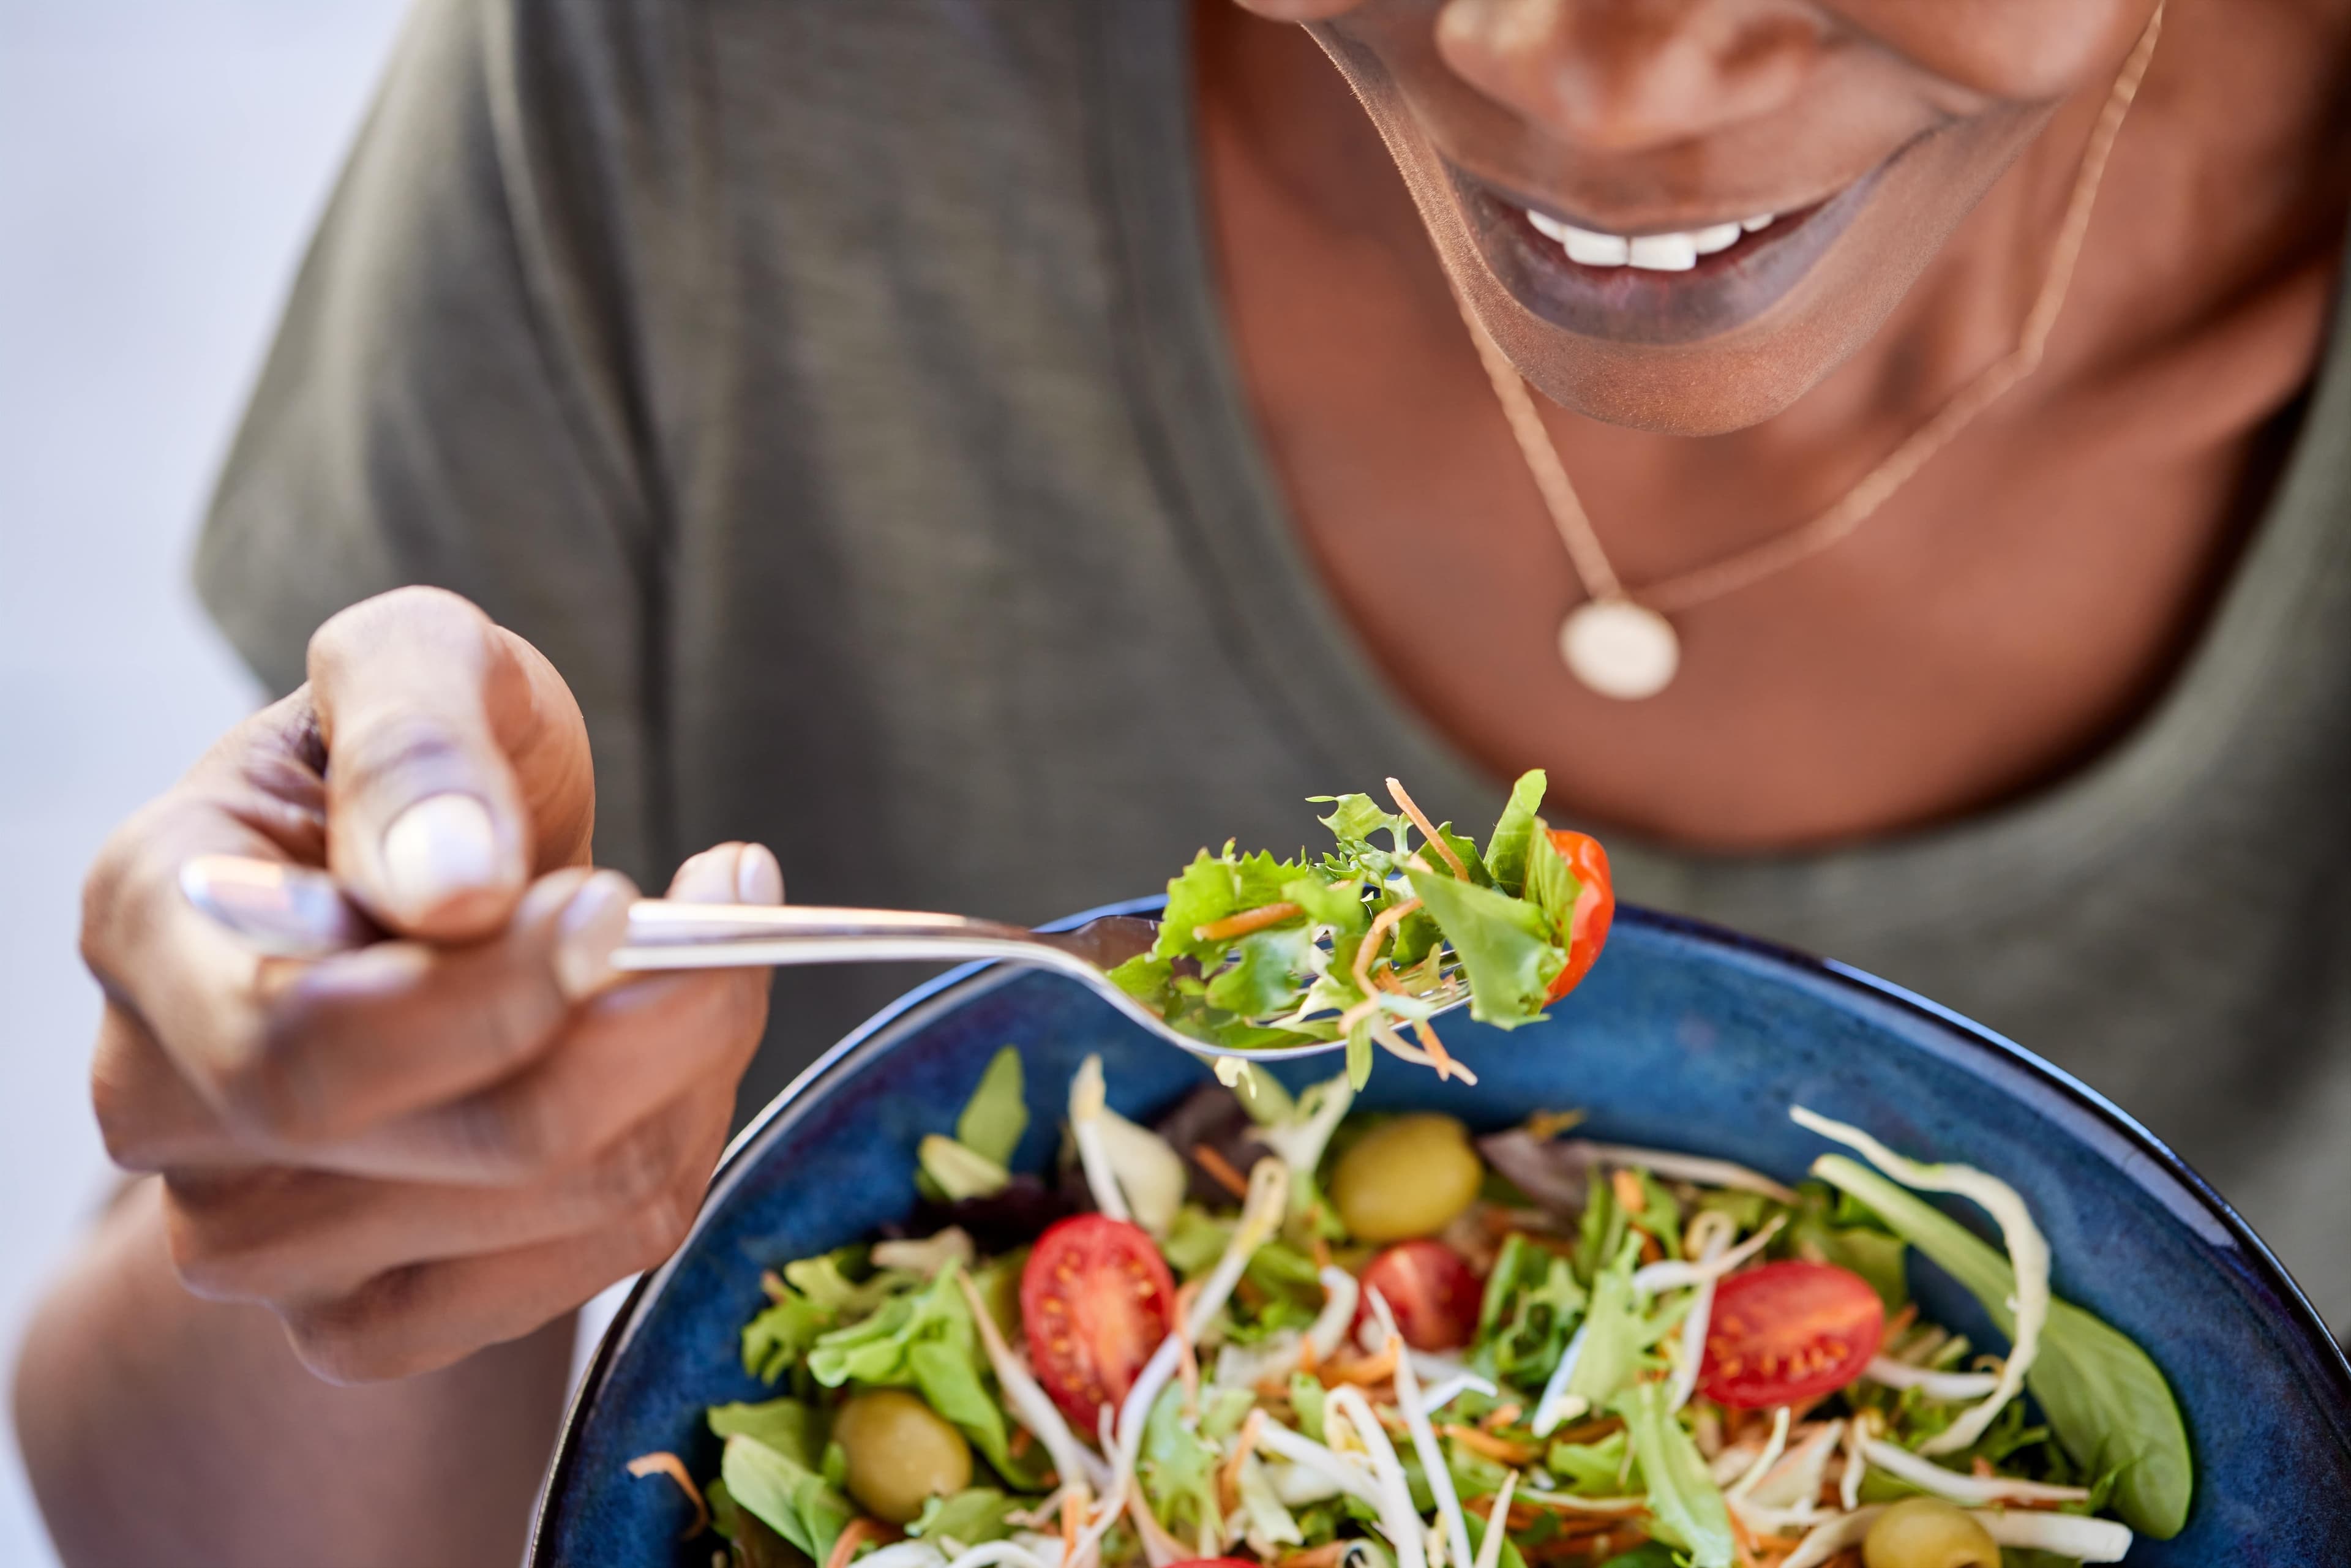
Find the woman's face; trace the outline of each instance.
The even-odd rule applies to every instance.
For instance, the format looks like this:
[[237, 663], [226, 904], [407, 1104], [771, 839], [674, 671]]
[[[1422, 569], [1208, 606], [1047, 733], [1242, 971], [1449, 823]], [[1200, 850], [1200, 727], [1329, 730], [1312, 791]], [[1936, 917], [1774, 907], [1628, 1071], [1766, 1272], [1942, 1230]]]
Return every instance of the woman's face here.
[[1876, 329], [1965, 214], [2067, 98], [2102, 93], [2152, 11], [2156, 0], [1242, 0], [1269, 18], [1308, 22], [1378, 123], [1457, 285], [1528, 379], [1565, 406], [1613, 423], [1690, 434], [1738, 429], [1776, 413], [1853, 353]]

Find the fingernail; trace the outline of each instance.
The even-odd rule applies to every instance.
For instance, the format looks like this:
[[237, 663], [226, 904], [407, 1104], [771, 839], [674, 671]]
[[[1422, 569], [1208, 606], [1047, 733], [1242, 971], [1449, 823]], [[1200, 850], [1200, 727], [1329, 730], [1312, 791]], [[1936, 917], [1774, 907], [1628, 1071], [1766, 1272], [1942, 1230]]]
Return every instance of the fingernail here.
[[381, 847], [388, 893], [402, 915], [419, 917], [455, 897], [494, 885], [499, 879], [498, 851], [495, 828], [486, 806], [473, 796], [452, 792], [429, 797], [404, 810], [386, 831]]
[[331, 877], [320, 872], [239, 856], [210, 855], [193, 858], [181, 867], [180, 885], [192, 905], [271, 956], [314, 958], [365, 944], [375, 935], [372, 925], [345, 899]]
[[747, 846], [740, 855], [737, 869], [737, 891], [738, 901], [746, 904], [778, 905], [784, 899], [784, 882], [779, 863], [773, 852], [765, 846], [754, 843]]
[[573, 895], [559, 919], [552, 964], [559, 987], [567, 998], [577, 1003], [602, 988], [617, 973], [611, 961], [612, 954], [625, 942], [634, 889], [625, 877], [608, 870], [592, 874]]

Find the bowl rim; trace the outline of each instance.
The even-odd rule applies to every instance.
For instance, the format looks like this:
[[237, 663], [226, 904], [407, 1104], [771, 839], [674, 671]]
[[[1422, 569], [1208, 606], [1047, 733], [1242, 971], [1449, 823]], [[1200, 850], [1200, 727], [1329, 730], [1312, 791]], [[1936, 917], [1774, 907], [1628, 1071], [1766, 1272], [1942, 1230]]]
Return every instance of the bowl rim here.
[[[2283, 1264], [2229, 1202], [2186, 1161], [2128, 1113], [2079, 1079], [1997, 1032], [1941, 1004], [1855, 967], [1684, 915], [1620, 903], [1616, 921], [1743, 956], [1932, 1020], [1973, 1050], [2035, 1076], [2128, 1143], [2159, 1172], [2176, 1181], [2241, 1251], [2246, 1268], [2280, 1298], [2292, 1328], [2318, 1347], [2329, 1400], [2340, 1411], [2351, 1411], [2351, 1359]], [[535, 1501], [525, 1568], [549, 1562], [554, 1500], [562, 1494], [577, 1464], [581, 1429], [620, 1354], [632, 1338], [647, 1302], [662, 1291], [717, 1207], [743, 1178], [758, 1146], [804, 1110], [818, 1084], [886, 1034], [909, 1027], [918, 1015], [942, 1009], [958, 992], [1002, 984], [1027, 970], [1002, 959], [966, 963], [906, 990], [818, 1056], [739, 1131], [724, 1149], [692, 1228], [670, 1258], [638, 1278], [610, 1322], [568, 1399], [555, 1448]], [[1101, 916], [1153, 914], [1165, 904], [1162, 894], [1097, 906], [1035, 927], [1044, 931], [1065, 930]]]

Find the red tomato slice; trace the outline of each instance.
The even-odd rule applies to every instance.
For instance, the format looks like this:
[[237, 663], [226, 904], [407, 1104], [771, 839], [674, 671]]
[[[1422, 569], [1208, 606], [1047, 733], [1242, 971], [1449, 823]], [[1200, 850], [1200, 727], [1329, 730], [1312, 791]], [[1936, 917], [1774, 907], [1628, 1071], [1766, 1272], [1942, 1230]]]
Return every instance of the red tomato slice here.
[[1727, 1407], [1760, 1408], [1796, 1403], [1834, 1392], [1855, 1379], [1881, 1345], [1885, 1329], [1883, 1302], [1870, 1284], [1847, 1270], [1823, 1263], [1788, 1260], [1725, 1278], [1717, 1289], [1698, 1388]]
[[1378, 1254], [1362, 1274], [1365, 1303], [1358, 1317], [1368, 1315], [1369, 1291], [1376, 1289], [1390, 1306], [1400, 1334], [1411, 1348], [1429, 1353], [1468, 1345], [1476, 1332], [1482, 1298], [1481, 1283], [1460, 1255], [1436, 1240], [1422, 1239], [1397, 1244]]
[[1021, 1314], [1030, 1357], [1040, 1382], [1082, 1435], [1097, 1432], [1099, 1410], [1121, 1403], [1144, 1364], [1166, 1336], [1175, 1315], [1175, 1286], [1169, 1270], [1152, 1238], [1131, 1223], [1091, 1213], [1063, 1219], [1043, 1232], [1024, 1268], [1020, 1287]]
[[1584, 977], [1604, 946], [1613, 920], [1615, 901], [1607, 854], [1598, 841], [1586, 834], [1567, 830], [1551, 830], [1551, 842], [1580, 881], [1581, 888], [1569, 923], [1568, 959], [1552, 986], [1548, 1000], [1555, 1001], [1568, 993]]

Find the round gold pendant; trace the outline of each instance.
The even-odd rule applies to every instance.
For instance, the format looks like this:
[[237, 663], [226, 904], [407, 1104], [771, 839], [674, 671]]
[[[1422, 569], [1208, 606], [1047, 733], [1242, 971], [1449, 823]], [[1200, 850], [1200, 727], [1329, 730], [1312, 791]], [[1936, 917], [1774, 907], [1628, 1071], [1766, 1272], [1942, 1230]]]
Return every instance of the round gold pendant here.
[[1579, 682], [1596, 694], [1617, 700], [1633, 701], [1653, 697], [1672, 682], [1679, 663], [1678, 637], [1666, 616], [1626, 599], [1586, 601], [1567, 614], [1560, 629], [1559, 650], [1566, 668]]

